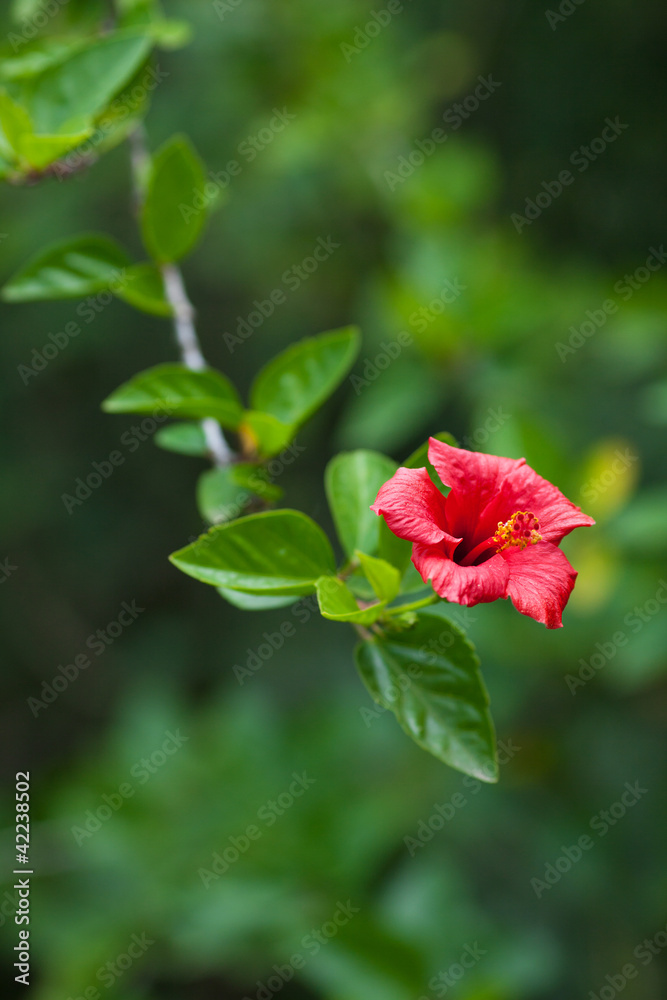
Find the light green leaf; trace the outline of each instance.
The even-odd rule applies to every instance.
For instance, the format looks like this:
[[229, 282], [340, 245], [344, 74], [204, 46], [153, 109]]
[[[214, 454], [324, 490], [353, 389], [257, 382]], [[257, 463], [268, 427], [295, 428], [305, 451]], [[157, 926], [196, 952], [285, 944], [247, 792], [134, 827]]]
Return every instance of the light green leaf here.
[[42, 170], [68, 153], [75, 149], [91, 135], [93, 131], [92, 127], [85, 127], [80, 130], [61, 134], [51, 135], [46, 134], [36, 135], [24, 134], [19, 145], [19, 152], [22, 159], [35, 169]]
[[384, 560], [372, 557], [361, 551], [356, 551], [355, 556], [359, 561], [366, 577], [378, 598], [387, 602], [392, 601], [398, 594], [400, 590], [401, 576], [400, 571]]
[[62, 61], [65, 56], [79, 49], [81, 40], [59, 36], [46, 36], [32, 42], [29, 48], [23, 51], [18, 50], [15, 56], [3, 58], [0, 62], [0, 78], [9, 81], [15, 81], [27, 79], [39, 75], [49, 67]]
[[44, 0], [13, 0], [11, 7], [11, 17], [17, 24], [22, 21], [31, 20], [43, 7]]
[[251, 594], [225, 588], [218, 588], [218, 593], [227, 601], [234, 606], [242, 610], [254, 611], [263, 610], [269, 610], [288, 606], [294, 603], [296, 598], [293, 596], [268, 596]]
[[331, 620], [361, 625], [368, 625], [375, 622], [386, 606], [387, 601], [380, 602], [364, 609], [360, 609], [353, 594], [342, 580], [330, 575], [321, 577], [317, 582], [317, 595], [320, 611], [323, 616]]
[[83, 47], [69, 53], [28, 82], [26, 90], [29, 109], [38, 132], [57, 133], [70, 121], [98, 115], [121, 89], [125, 86], [148, 56], [153, 41], [143, 33], [121, 31], [86, 43]]
[[9, 155], [13, 152], [19, 154], [21, 141], [26, 134], [31, 135], [34, 131], [30, 117], [26, 109], [12, 99], [3, 88], [0, 92], [0, 126], [3, 138], [2, 147], [4, 154]]
[[198, 510], [203, 518], [213, 524], [217, 524], [232, 520], [241, 514], [248, 498], [242, 489], [234, 480], [231, 467], [223, 467], [209, 470], [201, 474], [198, 480], [196, 494]]
[[29, 261], [2, 289], [2, 298], [6, 301], [13, 302], [51, 299], [80, 298], [107, 288], [115, 291], [114, 286], [122, 281], [124, 268], [129, 264], [129, 259], [122, 248], [107, 236], [93, 234], [84, 234], [52, 245]]
[[355, 651], [357, 667], [374, 700], [394, 712], [400, 724], [416, 743], [450, 766], [488, 782], [497, 781], [494, 728], [488, 707], [488, 696], [481, 677], [477, 655], [461, 631], [442, 614], [439, 608], [427, 608], [418, 613], [416, 624], [403, 632], [387, 633], [383, 638], [375, 636], [361, 643]]
[[270, 413], [285, 424], [300, 425], [330, 396], [349, 370], [359, 350], [360, 336], [356, 328], [348, 327], [340, 330], [305, 339], [293, 345], [273, 359], [259, 372], [251, 388], [250, 395], [251, 404], [254, 409]]
[[165, 19], [157, 19], [150, 24], [147, 29], [157, 46], [165, 50], [174, 50], [184, 47], [191, 41], [193, 32], [191, 24], [185, 20]]
[[196, 457], [205, 457], [208, 453], [208, 446], [201, 424], [192, 422], [176, 422], [158, 430], [154, 436], [154, 443], [165, 450]]
[[296, 427], [284, 424], [270, 414], [251, 410], [245, 410], [240, 425], [239, 432], [244, 442], [246, 452], [256, 453], [263, 458], [267, 458], [283, 450], [295, 435]]
[[205, 208], [195, 208], [193, 202], [197, 194], [201, 197], [206, 181], [203, 165], [188, 139], [183, 136], [175, 136], [160, 148], [153, 157], [141, 218], [141, 226], [144, 243], [150, 255], [158, 262], [173, 262], [185, 256], [196, 244], [206, 220], [207, 213]]
[[370, 509], [381, 486], [396, 472], [397, 464], [391, 459], [377, 452], [360, 450], [353, 452], [339, 454], [328, 463], [325, 473], [325, 488], [339, 538], [347, 555], [352, 558], [356, 549], [371, 554], [377, 552], [381, 519]]
[[125, 276], [125, 280], [116, 291], [117, 297], [138, 309], [153, 315], [168, 316], [172, 315], [172, 309], [164, 294], [164, 287], [161, 274], [154, 264], [147, 262], [141, 262], [128, 267]]
[[120, 387], [103, 402], [102, 407], [106, 412], [119, 413], [149, 413], [161, 406], [170, 416], [196, 418], [213, 417], [225, 427], [233, 429], [237, 426], [242, 412], [242, 407], [236, 390], [226, 377], [215, 370], [193, 371], [177, 364], [162, 364], [138, 374]]
[[319, 526], [304, 514], [294, 510], [276, 510], [248, 516], [213, 528], [194, 543], [173, 554], [170, 559], [179, 569], [201, 581], [212, 585], [256, 594], [301, 595], [313, 592], [320, 576], [335, 572], [335, 560], [329, 541]]
[[44, 134], [36, 135], [29, 113], [24, 107], [13, 100], [6, 91], [0, 89], [0, 125], [2, 129], [2, 150], [11, 159], [18, 160], [21, 169], [33, 168], [39, 171], [79, 145], [92, 134], [93, 129], [90, 121], [82, 121], [77, 129], [60, 132], [56, 134]]

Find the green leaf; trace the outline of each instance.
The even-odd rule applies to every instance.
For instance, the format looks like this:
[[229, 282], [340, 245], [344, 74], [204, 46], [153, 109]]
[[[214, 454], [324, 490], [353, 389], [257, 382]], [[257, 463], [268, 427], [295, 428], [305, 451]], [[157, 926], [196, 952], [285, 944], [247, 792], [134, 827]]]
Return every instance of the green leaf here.
[[269, 502], [279, 501], [283, 494], [283, 490], [279, 487], [270, 482], [267, 471], [260, 466], [249, 463], [237, 463], [231, 467], [232, 479], [240, 486]]
[[[433, 483], [441, 491], [443, 491], [443, 484], [434, 467], [428, 459], [428, 454], [430, 438], [418, 448], [401, 464], [405, 467], [411, 469], [426, 468]], [[448, 432], [441, 432], [431, 436], [454, 447], [458, 447], [458, 441]]]
[[64, 57], [80, 48], [80, 40], [58, 36], [46, 36], [32, 42], [23, 52], [19, 51], [12, 57], [6, 57], [0, 60], [0, 78], [10, 81], [27, 79], [38, 76], [47, 68], [60, 62]]
[[323, 616], [331, 620], [363, 625], [368, 625], [375, 622], [386, 606], [387, 601], [377, 603], [368, 608], [360, 609], [353, 594], [342, 580], [330, 575], [324, 575], [317, 582], [317, 595], [320, 611]]
[[250, 594], [225, 588], [218, 588], [218, 593], [227, 601], [234, 606], [242, 610], [254, 611], [263, 610], [269, 610], [289, 606], [295, 602], [295, 596], [270, 596]]
[[396, 567], [403, 576], [408, 572], [411, 564], [412, 543], [398, 537], [391, 532], [383, 518], [379, 517], [379, 532], [378, 553], [379, 557]]
[[85, 127], [75, 132], [52, 135], [45, 134], [43, 135], [25, 134], [20, 141], [19, 151], [23, 159], [32, 167], [39, 170], [43, 169], [77, 147], [91, 135], [93, 131], [92, 127]]
[[13, 152], [19, 153], [21, 141], [26, 134], [30, 135], [34, 131], [30, 117], [26, 109], [12, 99], [3, 88], [0, 92], [0, 126], [4, 140], [2, 147], [5, 154]]
[[237, 393], [231, 382], [220, 373], [213, 370], [193, 371], [177, 364], [163, 364], [138, 374], [120, 387], [103, 402], [102, 407], [106, 412], [119, 413], [150, 413], [158, 407], [164, 408], [170, 416], [179, 417], [202, 418], [211, 417], [217, 420], [225, 427], [233, 429], [237, 426], [242, 412], [242, 407]]
[[2, 289], [2, 297], [5, 301], [14, 302], [50, 299], [80, 298], [122, 282], [124, 269], [130, 262], [122, 247], [104, 235], [84, 234], [53, 245], [38, 254], [23, 267]]
[[190, 422], [178, 422], [159, 429], [154, 436], [154, 443], [165, 450], [197, 457], [206, 457], [208, 453], [208, 446], [201, 424]]
[[157, 46], [165, 50], [175, 50], [185, 46], [192, 40], [192, 26], [188, 21], [172, 19], [157, 19], [151, 23], [147, 29]]
[[182, 136], [175, 136], [160, 148], [153, 157], [141, 218], [141, 226], [144, 243], [149, 253], [156, 261], [164, 263], [178, 260], [187, 254], [197, 242], [208, 215], [204, 208], [194, 208], [193, 203], [194, 196], [201, 193], [206, 181], [203, 165], [188, 139]]
[[153, 42], [145, 33], [117, 32], [86, 44], [82, 47], [65, 55], [60, 61], [47, 67], [42, 73], [30, 80], [26, 88], [29, 109], [38, 132], [59, 133], [70, 121], [98, 115], [131, 78], [148, 56]]
[[366, 577], [378, 598], [387, 602], [392, 601], [398, 594], [400, 590], [401, 575], [399, 570], [384, 560], [372, 557], [361, 551], [356, 551], [355, 556], [359, 561]]
[[485, 781], [497, 781], [494, 728], [488, 708], [488, 696], [479, 671], [479, 661], [473, 648], [461, 631], [442, 614], [439, 608], [427, 608], [418, 613], [416, 625], [404, 631], [371, 638], [361, 643], [356, 650], [357, 667], [374, 700], [394, 712], [400, 724], [416, 743], [450, 766]]
[[263, 458], [267, 458], [280, 452], [287, 446], [294, 436], [296, 428], [290, 425], [286, 425], [270, 414], [251, 410], [245, 410], [238, 430], [244, 442], [246, 452], [256, 453]]
[[162, 277], [157, 267], [149, 262], [141, 262], [128, 267], [125, 276], [125, 280], [115, 292], [118, 298], [140, 310], [157, 316], [172, 316], [172, 308], [165, 296]]
[[360, 335], [356, 328], [348, 327], [340, 330], [305, 339], [293, 345], [273, 359], [259, 372], [251, 388], [250, 395], [251, 404], [254, 409], [269, 413], [285, 424], [298, 426], [304, 422], [331, 394], [349, 370], [358, 352], [360, 345]]
[[2, 129], [2, 150], [9, 158], [17, 161], [22, 170], [41, 170], [80, 144], [93, 133], [92, 121], [85, 117], [80, 120], [77, 128], [64, 129], [55, 134], [36, 134], [32, 120], [26, 108], [12, 99], [6, 91], [0, 89], [0, 125]]
[[[401, 464], [404, 467], [412, 469], [426, 467], [433, 468], [428, 459], [428, 453], [430, 442], [430, 438], [420, 446]], [[458, 447], [458, 441], [448, 432], [441, 432], [431, 436], [454, 447]]]
[[339, 454], [328, 463], [325, 473], [325, 488], [339, 538], [347, 555], [351, 558], [357, 549], [373, 555], [378, 549], [381, 518], [369, 509], [375, 500], [380, 487], [396, 472], [397, 464], [391, 459], [377, 452], [359, 450], [352, 452]]
[[14, 21], [18, 23], [22, 21], [31, 20], [43, 7], [44, 0], [13, 0], [11, 7], [11, 16]]
[[278, 510], [248, 516], [212, 529], [194, 543], [173, 554], [170, 559], [179, 569], [205, 583], [256, 594], [301, 595], [313, 592], [320, 576], [335, 572], [335, 560], [329, 541], [319, 526], [300, 511]]
[[243, 496], [243, 490], [234, 480], [230, 466], [208, 470], [200, 476], [197, 485], [196, 495], [198, 509], [203, 518], [213, 524], [217, 524], [232, 520], [240, 515], [246, 504], [247, 497]]

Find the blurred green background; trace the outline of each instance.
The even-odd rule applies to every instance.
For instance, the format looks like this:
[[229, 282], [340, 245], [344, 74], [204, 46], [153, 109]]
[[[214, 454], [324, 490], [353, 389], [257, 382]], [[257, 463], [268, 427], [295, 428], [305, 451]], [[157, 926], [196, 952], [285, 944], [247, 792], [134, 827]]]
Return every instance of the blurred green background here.
[[[327, 460], [342, 447], [374, 447], [401, 459], [430, 433], [448, 429], [470, 448], [525, 458], [599, 522], [563, 544], [580, 575], [561, 631], [549, 632], [502, 601], [457, 616], [479, 648], [500, 739], [511, 749], [498, 786], [479, 787], [417, 750], [388, 713], [376, 713], [353, 668], [351, 630], [320, 620], [309, 603], [256, 615], [237, 611], [169, 565], [166, 556], [201, 530], [193, 493], [203, 462], [161, 451], [148, 438], [132, 451], [120, 437], [140, 421], [102, 414], [100, 401], [135, 372], [177, 356], [168, 322], [141, 316], [114, 299], [26, 386], [17, 371], [79, 312], [74, 301], [3, 308], [3, 373], [2, 607], [5, 660], [1, 734], [8, 804], [17, 770], [31, 770], [33, 804], [32, 993], [37, 1000], [115, 995], [134, 1000], [285, 997], [318, 1000], [569, 1000], [576, 998], [655, 1000], [664, 994], [665, 897], [664, 830], [667, 603], [664, 437], [667, 415], [666, 272], [637, 271], [665, 236], [663, 122], [665, 9], [651, 2], [582, 4], [555, 21], [539, 3], [413, 0], [375, 33], [384, 6], [352, 2], [166, 0], [166, 13], [193, 23], [191, 45], [156, 57], [165, 77], [154, 95], [147, 128], [153, 148], [177, 130], [188, 132], [212, 172], [242, 162], [201, 246], [184, 267], [206, 355], [244, 389], [260, 364], [295, 339], [356, 321], [365, 345], [353, 373], [368, 384], [348, 381], [297, 439], [305, 451], [280, 477], [286, 500], [330, 527], [321, 477]], [[72, 179], [0, 190], [2, 281], [46, 242], [82, 231], [106, 230], [140, 254], [132, 213], [127, 148], [122, 145]], [[61, 497], [120, 445], [127, 461], [68, 515]], [[510, 218], [569, 167], [575, 180], [519, 232]], [[278, 287], [288, 299], [233, 351], [225, 337]], [[14, 898], [9, 877], [0, 904], [4, 981], [13, 982]], [[617, 117], [627, 127], [581, 171], [569, 159]], [[29, 702], [83, 652], [92, 663], [41, 709]], [[284, 280], [322, 238], [341, 245], [294, 289]], [[102, 651], [86, 643], [133, 601], [144, 610]], [[376, 378], [373, 359], [404, 330], [414, 341]], [[494, 91], [464, 118], [455, 109], [491, 74]], [[411, 171], [404, 163], [441, 126], [448, 138]], [[613, 825], [599, 819], [636, 781], [644, 791], [633, 806], [612, 808]], [[10, 803], [2, 841], [3, 873], [14, 865]], [[569, 866], [563, 852], [587, 833], [594, 846]], [[275, 108], [294, 117], [265, 142]], [[269, 641], [287, 621], [293, 632], [274, 653]], [[315, 781], [295, 798], [294, 772]], [[619, 988], [619, 971], [630, 962], [638, 974]], [[251, 160], [246, 139], [259, 135], [262, 148]], [[248, 663], [262, 665], [240, 684], [237, 675]], [[50, 30], [67, 29], [65, 7]]]

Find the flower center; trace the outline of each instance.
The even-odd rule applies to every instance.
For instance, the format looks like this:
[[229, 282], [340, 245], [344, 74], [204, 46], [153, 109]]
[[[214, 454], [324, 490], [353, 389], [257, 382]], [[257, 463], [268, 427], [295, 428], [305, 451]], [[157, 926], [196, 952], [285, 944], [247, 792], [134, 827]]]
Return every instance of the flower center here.
[[541, 540], [542, 536], [538, 533], [539, 521], [532, 512], [518, 511], [506, 523], [498, 522], [498, 529], [492, 540], [497, 543], [497, 553], [511, 546], [517, 546], [522, 549]]
[[479, 544], [462, 559], [460, 565], [465, 566], [473, 565], [476, 560], [484, 553], [493, 548], [498, 553], [510, 547], [517, 547], [521, 550], [543, 539], [538, 530], [539, 526], [539, 521], [532, 512], [520, 511], [515, 513], [505, 522], [498, 522], [498, 528], [492, 537]]

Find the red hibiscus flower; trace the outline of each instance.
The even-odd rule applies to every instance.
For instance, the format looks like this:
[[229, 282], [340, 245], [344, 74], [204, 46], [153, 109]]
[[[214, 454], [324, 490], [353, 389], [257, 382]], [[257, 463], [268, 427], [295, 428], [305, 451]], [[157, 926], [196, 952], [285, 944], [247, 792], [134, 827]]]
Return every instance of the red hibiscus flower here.
[[555, 487], [532, 470], [523, 459], [514, 460], [455, 448], [431, 437], [428, 456], [444, 484], [452, 488], [445, 498], [432, 482], [426, 469], [399, 468], [393, 478], [382, 486], [371, 509], [384, 517], [392, 533], [413, 543], [412, 561], [425, 582], [431, 580], [435, 592], [446, 600], [468, 606], [510, 597], [517, 610], [552, 628], [562, 627], [562, 613], [578, 575], [558, 546], [562, 538], [576, 527], [590, 526], [595, 523]]

